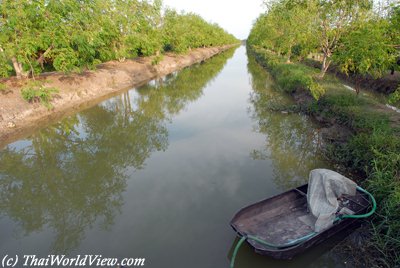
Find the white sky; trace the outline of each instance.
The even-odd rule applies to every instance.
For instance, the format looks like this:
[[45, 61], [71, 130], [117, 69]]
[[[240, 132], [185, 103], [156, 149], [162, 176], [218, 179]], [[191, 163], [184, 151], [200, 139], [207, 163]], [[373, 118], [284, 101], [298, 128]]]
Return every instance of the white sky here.
[[219, 24], [223, 28], [240, 39], [246, 39], [250, 31], [253, 21], [255, 21], [259, 14], [265, 10], [262, 4], [263, 0], [196, 0], [163, 0], [164, 5], [175, 9], [179, 12], [183, 10], [187, 12], [193, 12], [198, 14], [203, 17], [206, 21]]

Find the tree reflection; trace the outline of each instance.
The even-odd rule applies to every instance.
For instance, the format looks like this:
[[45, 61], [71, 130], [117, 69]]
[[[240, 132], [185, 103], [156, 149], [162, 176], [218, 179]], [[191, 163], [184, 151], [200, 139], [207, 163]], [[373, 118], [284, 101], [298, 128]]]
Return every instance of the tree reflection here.
[[14, 221], [18, 227], [16, 231], [22, 237], [49, 227], [56, 234], [51, 249], [58, 253], [67, 253], [78, 246], [83, 238], [85, 230], [99, 223], [106, 229], [111, 226], [123, 203], [122, 195], [127, 185], [126, 168], [140, 169], [144, 167], [146, 159], [154, 152], [166, 150], [168, 146], [168, 132], [165, 124], [189, 104], [202, 95], [202, 90], [222, 69], [228, 58], [235, 52], [231, 50], [213, 58], [202, 64], [189, 68], [133, 91], [122, 94], [77, 115], [69, 117], [54, 125], [41, 130], [26, 140], [6, 146], [0, 153], [0, 215], [8, 217]]
[[320, 159], [322, 158], [319, 152], [319, 132], [309, 119], [305, 116], [297, 114], [288, 114], [280, 112], [275, 112], [270, 108], [279, 107], [286, 107], [292, 105], [291, 100], [287, 98], [284, 94], [273, 88], [273, 84], [270, 76], [255, 60], [250, 54], [249, 57], [248, 70], [251, 75], [251, 83], [254, 91], [250, 97], [250, 101], [252, 105], [249, 110], [253, 119], [257, 122], [256, 131], [265, 134], [266, 138], [266, 142], [264, 147], [253, 151], [251, 154], [254, 159], [268, 159], [272, 160], [276, 184], [285, 189], [296, 187], [307, 181], [309, 171], [318, 167], [326, 167], [326, 163]]

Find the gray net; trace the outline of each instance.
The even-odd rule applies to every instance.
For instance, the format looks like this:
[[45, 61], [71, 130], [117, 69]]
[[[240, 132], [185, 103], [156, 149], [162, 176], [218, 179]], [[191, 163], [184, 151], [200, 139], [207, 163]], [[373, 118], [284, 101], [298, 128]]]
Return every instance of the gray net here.
[[339, 202], [338, 198], [344, 194], [349, 195], [355, 195], [357, 184], [351, 180], [334, 171], [326, 169], [315, 169], [310, 172], [307, 196], [308, 207], [310, 214], [300, 220], [313, 227], [316, 232], [320, 232], [332, 226], [337, 214], [353, 214], [354, 212], [346, 208], [339, 211]]

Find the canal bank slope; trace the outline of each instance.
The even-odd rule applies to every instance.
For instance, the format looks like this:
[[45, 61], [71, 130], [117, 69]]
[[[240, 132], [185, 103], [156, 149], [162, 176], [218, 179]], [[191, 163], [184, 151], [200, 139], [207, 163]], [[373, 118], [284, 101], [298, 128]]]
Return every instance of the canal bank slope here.
[[279, 89], [293, 96], [297, 104], [293, 107], [278, 107], [277, 109], [296, 112], [300, 111], [310, 115], [320, 123], [322, 136], [324, 143], [323, 149], [326, 156], [337, 164], [338, 169], [343, 170], [346, 175], [353, 178], [362, 177], [359, 183], [373, 193], [378, 203], [377, 213], [371, 219], [371, 223], [358, 242], [345, 247], [354, 262], [354, 266], [371, 267], [394, 267], [400, 264], [398, 253], [400, 246], [400, 209], [398, 205], [400, 200], [400, 114], [395, 112], [367, 96], [357, 95], [345, 88], [334, 76], [328, 75], [322, 80], [315, 79], [320, 70], [297, 63], [288, 64], [281, 58], [263, 49], [250, 48], [259, 63], [267, 69], [275, 79]]
[[96, 70], [70, 74], [54, 73], [43, 74], [35, 79], [43, 82], [44, 87], [55, 88], [59, 91], [51, 102], [52, 109], [48, 109], [42, 103], [29, 103], [22, 98], [21, 90], [28, 82], [13, 78], [2, 81], [6, 88], [0, 96], [0, 147], [21, 137], [32, 131], [45, 122], [52, 121], [77, 111], [91, 106], [106, 98], [125, 90], [142, 84], [154, 78], [161, 77], [189, 66], [203, 61], [237, 45], [225, 45], [227, 46], [195, 49], [184, 55], [179, 55], [170, 53], [163, 55], [162, 59], [155, 64], [158, 58], [154, 57], [139, 58], [122, 62], [112, 61], [98, 65]]

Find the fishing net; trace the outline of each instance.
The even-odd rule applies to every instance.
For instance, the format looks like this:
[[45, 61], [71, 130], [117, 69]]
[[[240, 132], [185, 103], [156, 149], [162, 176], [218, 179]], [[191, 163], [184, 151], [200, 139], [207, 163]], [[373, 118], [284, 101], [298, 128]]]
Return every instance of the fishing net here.
[[326, 169], [315, 169], [310, 172], [307, 196], [307, 200], [309, 211], [311, 217], [307, 221], [311, 220], [315, 231], [320, 232], [332, 226], [334, 221], [338, 214], [354, 214], [354, 212], [345, 207], [338, 211], [340, 206], [340, 198], [343, 194], [354, 196], [356, 193], [357, 184], [351, 180], [334, 171]]

